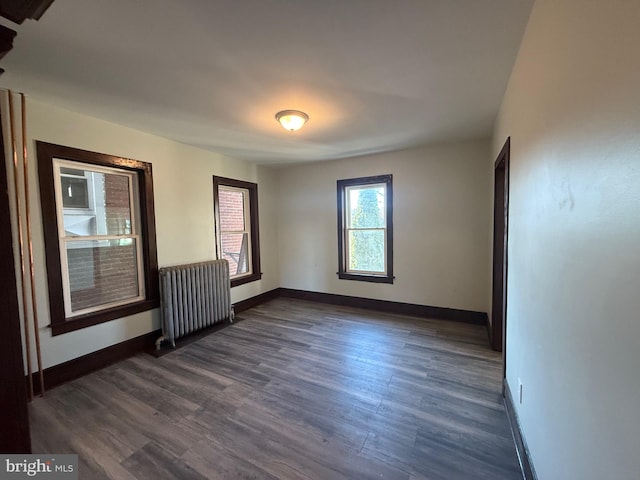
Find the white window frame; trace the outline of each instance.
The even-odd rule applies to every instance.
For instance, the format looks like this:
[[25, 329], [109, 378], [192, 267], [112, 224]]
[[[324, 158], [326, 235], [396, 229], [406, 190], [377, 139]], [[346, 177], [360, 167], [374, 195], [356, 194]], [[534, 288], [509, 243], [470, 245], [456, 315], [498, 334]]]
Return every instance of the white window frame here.
[[[238, 234], [247, 235], [247, 271], [239, 274], [230, 274], [230, 279], [238, 279], [253, 275], [251, 243], [252, 240], [251, 235], [251, 220], [249, 204], [250, 201], [249, 190], [246, 188], [237, 187], [225, 185], [218, 185], [218, 197], [221, 191], [225, 191], [238, 192], [242, 193], [243, 203], [243, 212], [244, 230], [231, 230], [223, 231], [221, 222], [220, 227], [217, 237], [218, 249], [222, 257], [224, 254], [222, 247], [222, 237], [226, 234]], [[238, 259], [238, 265], [240, 259]]]
[[[387, 224], [386, 203], [387, 187], [386, 183], [374, 183], [370, 184], [345, 186], [344, 215], [345, 233], [344, 237], [345, 251], [345, 271], [352, 274], [373, 275], [387, 275], [387, 265], [388, 261], [387, 256]], [[384, 231], [384, 243], [383, 247], [384, 261], [384, 271], [375, 271], [351, 269], [349, 266], [351, 264], [350, 231]], [[370, 189], [382, 187], [384, 192], [385, 200], [382, 206], [384, 227], [371, 228], [353, 227], [350, 225], [351, 221], [351, 191]]]
[[[145, 299], [145, 284], [142, 248], [142, 238], [139, 230], [140, 218], [140, 209], [138, 203], [139, 196], [135, 173], [127, 170], [55, 158], [53, 158], [53, 169], [59, 244], [63, 290], [65, 317], [71, 318], [111, 308], [138, 302]], [[81, 236], [67, 235], [64, 226], [64, 216], [67, 209], [63, 207], [60, 177], [66, 174], [61, 173], [60, 169], [65, 167], [92, 172], [110, 174], [116, 174], [127, 178], [129, 187], [129, 206], [131, 214], [131, 233], [118, 235], [101, 235]], [[93, 307], [72, 311], [71, 306], [71, 294], [69, 268], [67, 254], [67, 245], [81, 245], [81, 242], [89, 242], [93, 241], [102, 242], [107, 245], [110, 240], [126, 241], [131, 239], [135, 244], [138, 285], [138, 295], [124, 300], [102, 304]], [[96, 193], [89, 192], [89, 202], [95, 202]], [[95, 205], [90, 204], [90, 211], [96, 211]], [[94, 189], [93, 181], [89, 181], [89, 188]]]

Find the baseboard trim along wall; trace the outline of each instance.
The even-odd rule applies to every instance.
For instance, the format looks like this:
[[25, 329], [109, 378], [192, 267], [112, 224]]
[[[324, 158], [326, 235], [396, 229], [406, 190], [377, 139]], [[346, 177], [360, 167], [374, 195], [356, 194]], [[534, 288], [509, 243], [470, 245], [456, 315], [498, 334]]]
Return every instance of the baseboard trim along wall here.
[[[142, 351], [153, 349], [155, 340], [161, 335], [160, 329], [119, 343], [48, 368], [44, 370], [44, 379], [45, 389], [47, 390], [64, 383], [105, 367], [118, 361], [125, 359]], [[40, 389], [39, 382], [34, 382], [34, 394], [40, 394]]]
[[509, 421], [515, 444], [518, 457], [523, 474], [524, 480], [537, 480], [537, 476], [534, 469], [527, 446], [522, 433], [518, 417], [515, 408], [513, 397], [508, 383], [505, 377], [504, 382], [504, 400], [507, 416]]
[[[434, 319], [447, 320], [482, 325], [486, 325], [488, 320], [486, 313], [396, 302], [285, 288], [276, 288], [253, 297], [234, 303], [234, 310], [236, 314], [254, 307], [279, 297], [299, 299], [329, 304], [369, 309], [391, 313]], [[105, 367], [143, 351], [153, 352], [154, 342], [161, 334], [161, 330], [157, 330], [48, 368], [44, 370], [44, 381], [46, 390]], [[35, 394], [40, 393], [38, 382], [34, 382]]]
[[234, 311], [236, 314], [272, 300], [280, 296], [279, 292], [280, 288], [276, 288], [253, 297], [237, 302], [233, 304], [234, 308]]
[[285, 288], [278, 288], [278, 296], [283, 297], [300, 299], [337, 305], [361, 308], [432, 319], [447, 320], [487, 326], [488, 318], [487, 313], [447, 308], [405, 303], [332, 294]]

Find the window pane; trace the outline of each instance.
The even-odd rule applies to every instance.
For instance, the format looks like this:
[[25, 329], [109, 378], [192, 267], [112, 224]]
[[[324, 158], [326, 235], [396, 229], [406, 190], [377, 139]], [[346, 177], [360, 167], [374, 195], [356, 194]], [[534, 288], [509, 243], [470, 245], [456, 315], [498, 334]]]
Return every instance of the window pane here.
[[115, 240], [87, 241], [77, 242], [67, 242], [66, 248], [71, 299], [71, 312], [76, 312], [80, 310], [135, 298], [141, 294], [138, 282], [138, 268], [136, 254], [136, 240], [130, 238]]
[[385, 228], [385, 188], [381, 185], [374, 186], [348, 189], [349, 223], [350, 228]]
[[245, 231], [244, 194], [242, 190], [225, 189], [221, 187], [218, 192], [219, 208], [221, 226], [221, 231]]
[[121, 235], [132, 234], [129, 176], [98, 172], [87, 171], [81, 171], [84, 177], [74, 177], [60, 176], [62, 198], [65, 235], [70, 236]]
[[82, 208], [86, 209], [89, 208], [88, 188], [87, 179], [83, 177], [82, 178], [62, 176], [61, 180], [63, 203], [63, 208]]
[[385, 272], [385, 230], [350, 230], [348, 237], [348, 254], [349, 262], [348, 269], [356, 271], [371, 272], [381, 273]]
[[248, 233], [235, 233], [231, 234], [221, 234], [221, 242], [223, 258], [228, 260], [230, 273], [231, 276], [249, 273], [248, 242]]

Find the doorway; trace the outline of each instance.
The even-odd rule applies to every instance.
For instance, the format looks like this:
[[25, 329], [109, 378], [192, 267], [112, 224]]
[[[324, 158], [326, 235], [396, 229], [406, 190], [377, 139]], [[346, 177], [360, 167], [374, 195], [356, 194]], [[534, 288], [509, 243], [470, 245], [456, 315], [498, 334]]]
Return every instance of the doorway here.
[[508, 235], [509, 189], [510, 136], [498, 155], [494, 165], [494, 193], [493, 230], [493, 270], [492, 293], [492, 309], [490, 335], [491, 346], [494, 350], [503, 352], [503, 364], [506, 372], [506, 345], [507, 297]]

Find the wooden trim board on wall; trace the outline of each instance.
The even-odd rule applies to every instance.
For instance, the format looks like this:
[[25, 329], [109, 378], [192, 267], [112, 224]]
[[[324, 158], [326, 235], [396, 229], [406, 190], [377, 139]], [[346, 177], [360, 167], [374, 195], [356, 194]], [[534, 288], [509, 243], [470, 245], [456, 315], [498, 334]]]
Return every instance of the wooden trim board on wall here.
[[[153, 349], [155, 340], [161, 335], [161, 330], [156, 330], [85, 355], [48, 368], [44, 370], [44, 383], [47, 390], [64, 383], [80, 377], [132, 356], [140, 352]], [[34, 385], [34, 393], [39, 394], [39, 385]]]
[[509, 136], [497, 157], [494, 166], [493, 248], [492, 253], [492, 299], [491, 318], [489, 332], [491, 345], [494, 350], [503, 352], [503, 373], [506, 372], [506, 339], [507, 305], [508, 250], [509, 197], [510, 144], [512, 143]]
[[234, 303], [234, 310], [235, 314], [239, 313], [279, 297], [280, 296], [279, 291], [280, 289], [277, 288], [247, 299]]
[[527, 446], [522, 433], [515, 407], [512, 392], [505, 377], [503, 387], [505, 408], [511, 429], [514, 441], [524, 480], [537, 480], [537, 476], [534, 469]]
[[[298, 299], [336, 305], [355, 307], [424, 318], [454, 321], [480, 325], [487, 325], [487, 313], [387, 301], [285, 288], [276, 288], [253, 297], [234, 303], [234, 309], [236, 314], [280, 297]], [[45, 387], [49, 389], [107, 366], [143, 351], [153, 352], [154, 342], [161, 334], [160, 329], [146, 334], [48, 368], [44, 370]], [[210, 331], [215, 331], [227, 324], [210, 329]]]
[[0, 337], [0, 415], [0, 453], [31, 453], [31, 448], [27, 401], [27, 391], [24, 371], [18, 296], [14, 259], [12, 223], [10, 214], [5, 159], [4, 137], [2, 133], [2, 115], [0, 115], [0, 249], [3, 253], [0, 259], [0, 263], [3, 273], [0, 277], [0, 326], [2, 330]]
[[313, 301], [323, 303], [361, 308], [431, 319], [447, 320], [486, 326], [488, 320], [487, 313], [447, 308], [405, 303], [332, 294], [285, 288], [278, 288], [278, 296], [282, 297]]

